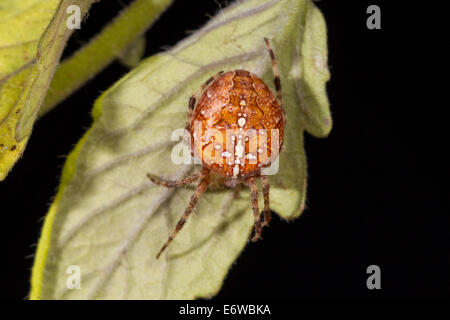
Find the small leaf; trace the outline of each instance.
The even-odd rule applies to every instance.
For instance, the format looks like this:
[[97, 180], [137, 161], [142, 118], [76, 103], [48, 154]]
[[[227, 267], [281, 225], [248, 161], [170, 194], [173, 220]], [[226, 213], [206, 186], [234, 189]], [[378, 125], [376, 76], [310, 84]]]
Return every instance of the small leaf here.
[[[306, 161], [303, 148], [303, 133], [305, 128], [318, 135], [326, 134], [331, 124], [325, 90], [327, 75], [326, 27], [320, 13], [310, 0], [250, 0], [227, 8], [205, 26], [170, 50], [145, 60], [98, 99], [93, 110], [94, 124], [67, 159], [58, 193], [46, 218], [33, 269], [31, 299], [188, 299], [213, 296], [218, 292], [230, 266], [245, 246], [253, 225], [253, 219], [248, 189], [244, 187], [235, 200], [229, 189], [209, 190], [200, 198], [195, 213], [159, 261], [154, 257], [184, 211], [193, 192], [192, 187], [169, 189], [153, 185], [146, 177], [146, 172], [170, 179], [182, 178], [200, 167], [188, 165], [176, 165], [171, 160], [172, 147], [180, 142], [170, 140], [174, 130], [184, 127], [189, 97], [212, 75], [220, 70], [245, 69], [261, 76], [273, 91], [273, 78], [269, 56], [264, 45], [263, 37], [269, 37], [279, 64], [287, 122], [284, 147], [280, 155], [279, 173], [271, 177], [271, 208], [284, 218], [291, 219], [300, 215], [304, 207], [306, 187]], [[66, 272], [70, 265], [79, 266], [81, 271], [81, 290], [69, 290], [66, 285], [69, 276]], [[321, 55], [317, 71], [310, 66], [314, 59], [311, 54]], [[306, 88], [316, 97], [300, 96]]]
[[66, 9], [68, 5], [78, 5], [81, 10], [81, 19], [87, 11], [93, 0], [64, 1], [50, 0], [46, 1], [36, 0], [17, 1], [13, 0], [7, 0], [0, 3], [0, 129], [0, 180], [3, 180], [11, 168], [23, 152], [37, 114], [66, 42], [72, 31], [66, 25]]

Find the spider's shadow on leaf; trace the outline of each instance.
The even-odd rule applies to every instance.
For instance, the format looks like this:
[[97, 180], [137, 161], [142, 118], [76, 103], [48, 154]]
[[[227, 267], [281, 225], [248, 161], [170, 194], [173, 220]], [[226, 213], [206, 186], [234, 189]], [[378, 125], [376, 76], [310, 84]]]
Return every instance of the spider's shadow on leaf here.
[[209, 232], [209, 235], [202, 240], [190, 248], [190, 249], [183, 252], [167, 256], [167, 260], [175, 260], [183, 257], [191, 253], [200, 248], [206, 244], [215, 236], [220, 235], [236, 220], [242, 217], [246, 212], [246, 210], [240, 210], [235, 214], [231, 217], [227, 219], [226, 215], [220, 224]]

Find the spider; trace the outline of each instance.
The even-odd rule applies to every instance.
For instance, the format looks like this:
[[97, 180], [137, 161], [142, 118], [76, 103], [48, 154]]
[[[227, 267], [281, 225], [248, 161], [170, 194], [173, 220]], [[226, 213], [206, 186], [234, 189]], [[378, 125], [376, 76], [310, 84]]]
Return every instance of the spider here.
[[[207, 80], [197, 92], [189, 98], [188, 113], [186, 124], [186, 139], [191, 148], [191, 155], [201, 159], [202, 170], [187, 177], [179, 180], [169, 181], [147, 174], [148, 178], [154, 183], [166, 187], [181, 187], [200, 180], [183, 215], [165, 243], [157, 254], [156, 259], [160, 256], [180, 231], [195, 207], [202, 193], [218, 181], [225, 186], [234, 189], [236, 193], [243, 184], [249, 186], [254, 218], [254, 234], [250, 241], [254, 242], [261, 238], [262, 229], [269, 224], [271, 217], [269, 197], [270, 184], [267, 175], [262, 175], [262, 169], [270, 166], [272, 161], [278, 156], [282, 148], [286, 118], [282, 105], [281, 85], [277, 62], [268, 39], [264, 38], [272, 63], [272, 68], [277, 97], [273, 95], [271, 91], [259, 77], [245, 70], [221, 71]], [[264, 202], [264, 214], [262, 220], [258, 207], [258, 189], [256, 183], [257, 178], [261, 180]]]

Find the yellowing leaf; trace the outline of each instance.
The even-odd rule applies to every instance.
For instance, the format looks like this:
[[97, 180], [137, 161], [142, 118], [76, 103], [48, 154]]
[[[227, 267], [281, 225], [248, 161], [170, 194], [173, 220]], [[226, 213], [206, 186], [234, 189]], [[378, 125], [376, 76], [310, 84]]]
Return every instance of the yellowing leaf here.
[[[318, 136], [325, 136], [332, 126], [325, 88], [329, 75], [327, 67], [326, 28], [321, 14], [310, 0], [250, 0], [242, 3], [238, 2], [221, 12], [205, 26], [170, 50], [146, 60], [102, 95], [94, 105], [94, 124], [81, 140], [66, 162], [59, 191], [46, 218], [33, 269], [31, 299], [189, 299], [214, 296], [218, 291], [229, 268], [246, 244], [253, 224], [253, 219], [248, 189], [244, 187], [235, 200], [230, 189], [208, 190], [200, 199], [194, 215], [190, 217], [184, 228], [158, 261], [155, 256], [184, 211], [193, 192], [192, 187], [169, 189], [153, 185], [146, 177], [147, 172], [170, 179], [177, 179], [199, 170], [199, 166], [178, 165], [171, 161], [171, 153], [180, 142], [170, 139], [174, 131], [184, 127], [189, 97], [212, 75], [221, 70], [246, 69], [260, 76], [273, 90], [273, 78], [270, 59], [262, 38], [269, 37], [279, 64], [287, 122], [284, 147], [280, 155], [279, 173], [271, 177], [271, 208], [284, 218], [291, 219], [300, 215], [304, 207], [306, 183], [306, 162], [303, 147], [303, 133], [305, 129]], [[71, 289], [74, 274], [66, 273], [74, 268], [80, 271], [81, 288]]]
[[11, 168], [23, 152], [32, 128], [34, 121], [66, 42], [72, 31], [66, 25], [67, 14], [66, 9], [68, 5], [78, 5], [81, 10], [81, 19], [93, 0], [66, 1], [52, 0], [7, 0], [0, 3], [0, 180], [3, 180]]

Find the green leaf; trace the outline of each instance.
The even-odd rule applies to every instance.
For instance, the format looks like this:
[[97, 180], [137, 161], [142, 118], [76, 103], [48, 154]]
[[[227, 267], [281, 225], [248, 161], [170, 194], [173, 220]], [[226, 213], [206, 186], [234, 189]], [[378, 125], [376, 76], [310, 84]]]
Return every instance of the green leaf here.
[[66, 25], [66, 9], [68, 5], [78, 5], [81, 10], [81, 19], [87, 11], [93, 0], [64, 1], [50, 0], [26, 0], [22, 1], [6, 0], [0, 4], [0, 121], [0, 180], [4, 179], [14, 164], [22, 154], [28, 140], [34, 122], [66, 42], [72, 31]]
[[[89, 7], [95, 0], [61, 1], [52, 0], [46, 1], [33, 0], [19, 1], [7, 0], [0, 5], [0, 33], [1, 37], [0, 48], [0, 180], [3, 180], [9, 171], [22, 154], [37, 115], [41, 116], [47, 112], [77, 89], [116, 58], [132, 41], [139, 43], [136, 39], [155, 21], [160, 14], [172, 1], [168, 0], [136, 0], [86, 45], [65, 61], [56, 69], [63, 48], [72, 31], [66, 27], [66, 21], [73, 15], [73, 11], [66, 10], [69, 5], [79, 5], [82, 19]], [[127, 58], [136, 60], [140, 50], [135, 50]], [[141, 43], [140, 49], [144, 48]], [[130, 58], [134, 54], [135, 58]]]
[[[221, 70], [245, 69], [260, 75], [273, 90], [273, 78], [269, 56], [264, 45], [263, 37], [269, 37], [279, 64], [287, 122], [284, 147], [280, 155], [280, 171], [271, 177], [271, 208], [286, 220], [300, 215], [304, 207], [306, 187], [306, 162], [303, 146], [303, 133], [305, 129], [318, 136], [326, 135], [330, 131], [331, 122], [325, 88], [329, 75], [327, 66], [326, 27], [321, 14], [310, 0], [275, 1], [249, 0], [229, 7], [221, 12], [205, 26], [170, 50], [147, 59], [107, 91], [96, 101], [93, 112], [94, 124], [67, 159], [58, 193], [46, 217], [33, 269], [31, 299], [188, 299], [213, 296], [218, 292], [230, 266], [246, 245], [253, 223], [253, 218], [248, 189], [244, 187], [235, 200], [230, 190], [208, 190], [200, 199], [196, 211], [159, 261], [154, 257], [184, 211], [193, 192], [192, 186], [187, 188], [168, 189], [151, 184], [146, 177], [147, 172], [166, 178], [176, 179], [187, 175], [200, 166], [176, 165], [171, 160], [171, 152], [180, 142], [171, 140], [172, 131], [184, 127], [189, 97], [212, 75]], [[81, 289], [68, 289], [68, 266], [79, 266], [81, 273]]]

